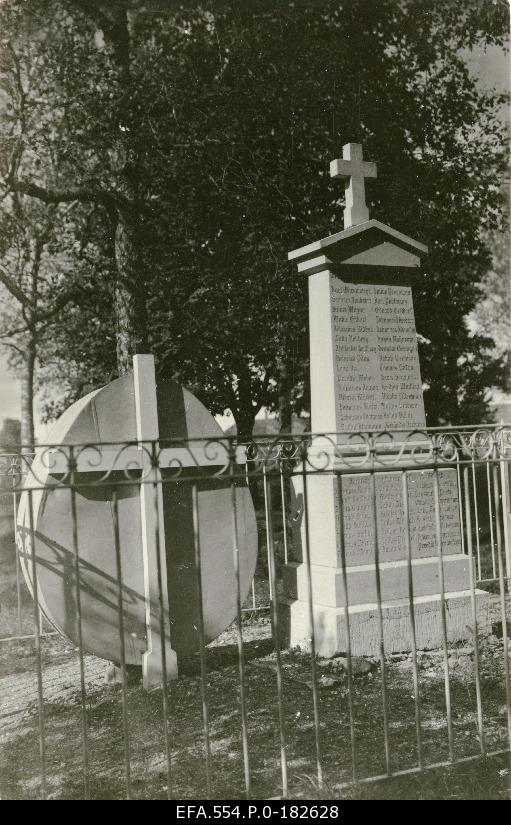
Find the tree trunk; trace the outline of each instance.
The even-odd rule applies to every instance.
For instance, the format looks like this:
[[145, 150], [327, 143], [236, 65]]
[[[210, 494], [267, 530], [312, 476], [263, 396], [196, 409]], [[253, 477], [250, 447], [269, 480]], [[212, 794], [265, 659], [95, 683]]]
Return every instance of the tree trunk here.
[[125, 5], [103, 5], [103, 12], [112, 22], [108, 35], [113, 46], [114, 58], [118, 67], [120, 90], [118, 115], [119, 128], [112, 157], [112, 164], [118, 176], [118, 190], [129, 206], [118, 206], [115, 216], [115, 258], [117, 274], [115, 289], [116, 337], [118, 372], [120, 376], [132, 369], [132, 355], [148, 352], [146, 295], [144, 271], [140, 246], [139, 230], [141, 209], [139, 160], [135, 146], [135, 138], [138, 128], [138, 118], [132, 104], [131, 45], [132, 47], [129, 15]]
[[34, 431], [34, 377], [35, 371], [36, 349], [34, 338], [31, 336], [26, 349], [22, 367], [21, 386], [21, 436], [22, 452], [28, 453], [32, 452], [35, 438]]
[[249, 441], [252, 440], [254, 426], [256, 413], [252, 407], [239, 408], [236, 412], [233, 412], [237, 429], [238, 439], [245, 441]]
[[[235, 419], [238, 440], [242, 442], [251, 442], [253, 437], [253, 432], [256, 412], [251, 403], [243, 405], [239, 404], [237, 410], [231, 410]], [[258, 510], [264, 506], [264, 499], [262, 485], [260, 478], [249, 475], [247, 482], [255, 509]]]
[[132, 357], [138, 353], [146, 353], [148, 349], [147, 332], [147, 313], [145, 299], [144, 281], [140, 264], [139, 246], [135, 221], [121, 214], [118, 219], [115, 234], [115, 252], [117, 275], [115, 290], [116, 335], [118, 374], [123, 375], [131, 369]]
[[238, 376], [238, 384], [236, 393], [232, 392], [232, 398], [231, 411], [234, 417], [237, 429], [238, 439], [250, 441], [253, 433], [255, 418], [259, 408], [254, 404], [252, 388], [252, 382], [250, 370], [245, 363], [241, 361], [238, 366], [237, 372]]

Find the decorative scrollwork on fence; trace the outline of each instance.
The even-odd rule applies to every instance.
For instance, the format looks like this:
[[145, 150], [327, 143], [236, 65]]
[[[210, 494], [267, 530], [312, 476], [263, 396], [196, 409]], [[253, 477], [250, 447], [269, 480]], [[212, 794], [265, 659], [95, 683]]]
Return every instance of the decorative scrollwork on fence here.
[[82, 487], [180, 481], [207, 478], [246, 480], [274, 473], [289, 475], [297, 472], [314, 473], [347, 473], [450, 466], [468, 463], [511, 461], [511, 425], [488, 425], [478, 427], [434, 428], [403, 432], [308, 433], [257, 437], [250, 441], [242, 441], [233, 436], [185, 440], [173, 439], [163, 442], [90, 443], [79, 445], [46, 445], [37, 448], [35, 453], [0, 453], [0, 490], [21, 491], [24, 487], [37, 488]]

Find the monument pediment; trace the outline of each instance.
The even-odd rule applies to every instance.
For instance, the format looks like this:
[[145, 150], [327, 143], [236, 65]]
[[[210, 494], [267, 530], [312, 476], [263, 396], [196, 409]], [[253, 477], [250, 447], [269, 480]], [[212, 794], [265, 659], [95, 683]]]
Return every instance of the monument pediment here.
[[428, 251], [427, 246], [375, 219], [371, 219], [292, 251], [288, 255], [288, 260], [297, 262], [299, 273], [308, 274], [337, 266], [372, 266], [411, 269], [420, 267], [421, 259]]

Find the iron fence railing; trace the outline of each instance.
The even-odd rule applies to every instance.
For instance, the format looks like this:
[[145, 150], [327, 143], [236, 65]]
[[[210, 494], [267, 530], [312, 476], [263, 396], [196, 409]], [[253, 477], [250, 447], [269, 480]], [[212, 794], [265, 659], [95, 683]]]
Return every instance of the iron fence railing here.
[[[0, 456], [0, 597], [7, 608], [0, 613], [0, 635], [6, 649], [27, 639], [35, 648], [27, 663], [36, 683], [35, 703], [24, 709], [39, 743], [39, 779], [26, 776], [27, 763], [12, 761], [6, 780], [8, 795], [58, 796], [62, 783], [75, 798], [94, 798], [102, 781], [93, 763], [97, 752], [97, 703], [108, 690], [121, 714], [108, 722], [121, 744], [109, 753], [110, 793], [119, 798], [163, 793], [169, 797], [227, 795], [218, 774], [228, 774], [230, 797], [266, 794], [287, 798], [300, 795], [300, 776], [313, 775], [318, 786], [331, 790], [508, 752], [511, 744], [511, 700], [509, 670], [510, 485], [511, 428], [503, 425], [456, 428], [432, 428], [415, 432], [281, 435], [242, 443], [234, 437], [137, 443], [40, 446], [35, 453], [15, 451]], [[330, 659], [322, 654], [322, 629], [318, 614], [318, 494], [315, 485], [320, 477], [335, 483], [338, 594], [345, 647]], [[421, 648], [420, 613], [426, 594], [415, 592], [419, 561], [412, 489], [420, 473], [428, 478], [431, 523], [423, 528], [434, 536], [438, 649]], [[70, 711], [65, 736], [82, 739], [79, 753], [74, 750], [67, 769], [52, 763], [54, 689], [44, 681], [62, 634], [71, 639], [77, 667], [73, 677], [74, 716]], [[145, 485], [155, 514], [153, 533], [144, 539], [155, 543], [157, 593], [137, 593], [128, 582], [143, 524], [131, 520], [127, 502], [140, 496]], [[206, 554], [215, 529], [230, 545], [233, 622], [215, 642], [211, 619], [215, 570]], [[444, 522], [445, 469], [451, 473], [451, 510], [468, 572], [466, 592], [471, 614], [463, 643], [455, 637], [451, 574], [452, 540]], [[406, 617], [408, 646], [395, 652], [389, 645], [389, 580], [397, 558], [385, 555], [395, 540], [405, 549], [398, 560], [407, 583], [400, 602]], [[370, 567], [373, 647], [365, 658], [358, 655], [356, 575]], [[371, 543], [371, 555], [363, 565], [349, 557], [353, 515], [347, 478], [366, 481], [369, 498], [356, 544]], [[177, 683], [170, 669], [167, 621], [175, 629], [181, 619], [169, 617], [175, 599], [191, 607], [190, 658], [179, 650]], [[164, 544], [181, 541], [170, 526], [173, 519], [182, 527], [185, 510], [187, 558], [177, 561], [191, 571], [180, 594], [173, 589], [172, 576], [161, 567]], [[289, 650], [288, 573], [296, 574], [300, 564], [307, 643]], [[140, 639], [139, 619], [161, 644], [161, 686], [145, 694], [136, 677], [149, 636]], [[144, 774], [156, 755], [140, 748], [140, 723], [148, 707], [161, 718], [157, 776]], [[111, 533], [102, 570], [90, 561], [97, 501], [107, 508]], [[176, 718], [193, 713], [180, 692], [187, 679], [199, 685], [200, 720], [193, 723], [193, 755]], [[385, 538], [381, 492], [392, 480], [403, 522], [398, 537]], [[113, 651], [115, 687], [90, 686], [88, 672], [108, 641]], [[243, 491], [249, 490], [254, 504], [258, 546], [255, 574], [245, 584], [251, 515]], [[16, 667], [7, 654], [2, 673], [16, 696]], [[218, 726], [223, 718], [232, 719], [227, 740]], [[0, 716], [9, 717], [14, 711], [1, 700]], [[224, 692], [217, 690], [215, 673], [224, 674]], [[485, 595], [486, 621], [481, 620], [481, 589]], [[224, 669], [217, 662], [223, 653], [232, 655]], [[375, 745], [376, 729], [381, 730], [379, 757]], [[370, 694], [372, 722], [365, 716]], [[463, 679], [457, 659], [466, 663]]]

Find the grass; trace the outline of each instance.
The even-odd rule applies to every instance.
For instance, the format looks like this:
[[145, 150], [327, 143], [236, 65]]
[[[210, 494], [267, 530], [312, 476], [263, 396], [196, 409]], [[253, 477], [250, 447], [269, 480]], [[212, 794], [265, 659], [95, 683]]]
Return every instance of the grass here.
[[[132, 799], [165, 799], [169, 793], [177, 799], [216, 798], [243, 798], [245, 792], [239, 669], [235, 630], [231, 628], [207, 649], [207, 688], [211, 757], [211, 788], [207, 789], [203, 708], [199, 663], [196, 658], [180, 663], [180, 678], [168, 687], [168, 738], [172, 757], [170, 776], [167, 767], [162, 691], [147, 694], [135, 678], [126, 689]], [[290, 797], [297, 799], [509, 799], [509, 756], [500, 756], [358, 785], [352, 785], [352, 756], [347, 678], [334, 661], [319, 660], [319, 732], [323, 785], [319, 787], [310, 657], [296, 650], [282, 653], [282, 703]], [[0, 645], [0, 794], [2, 799], [35, 799], [41, 797], [41, 773], [35, 651], [31, 640]], [[84, 766], [78, 654], [66, 640], [51, 636], [42, 642], [45, 738], [48, 796], [57, 799], [84, 799]], [[283, 793], [276, 664], [267, 612], [245, 613], [245, 677], [248, 745], [252, 798], [279, 797]], [[126, 796], [126, 741], [124, 736], [121, 687], [105, 682], [107, 663], [88, 655], [85, 660], [88, 772], [92, 799], [120, 799]], [[354, 680], [353, 694], [356, 770], [359, 778], [381, 775], [386, 771], [381, 671], [377, 667]], [[412, 668], [408, 657], [390, 657], [385, 665], [391, 771], [407, 770], [418, 764]], [[424, 764], [450, 760], [442, 657], [433, 651], [420, 655], [421, 732]], [[480, 753], [473, 657], [463, 645], [451, 645], [449, 663], [455, 759], [463, 759]], [[503, 750], [509, 745], [504, 690], [502, 640], [491, 637], [481, 640], [481, 690], [486, 750]], [[2, 553], [0, 636], [17, 633], [14, 569]], [[257, 575], [257, 604], [267, 600], [266, 559], [262, 550]], [[22, 587], [22, 626], [25, 633], [33, 632], [33, 609], [30, 597]]]
[[417, 775], [395, 777], [358, 787], [353, 786], [336, 794], [336, 788], [319, 788], [315, 777], [304, 777], [302, 787], [304, 798], [316, 799], [335, 798], [354, 800], [505, 800], [511, 799], [510, 770], [511, 766], [509, 754], [450, 767], [427, 770]]
[[[318, 660], [319, 673], [329, 677], [319, 692], [320, 739], [324, 786], [319, 790], [316, 777], [317, 760], [309, 656], [296, 651], [284, 652], [282, 706], [286, 732], [290, 798], [362, 799], [383, 798], [471, 798], [500, 799], [509, 797], [509, 765], [503, 757], [351, 788], [351, 753], [347, 679], [332, 662]], [[83, 763], [77, 654], [61, 638], [43, 641], [48, 794], [57, 799], [83, 799]], [[4, 708], [4, 729], [2, 734], [0, 792], [3, 799], [33, 799], [41, 793], [37, 706], [34, 675], [34, 652], [30, 643], [6, 645], [0, 653], [1, 682], [11, 691], [11, 709]], [[246, 630], [246, 689], [248, 738], [253, 797], [264, 799], [282, 795], [276, 667], [267, 618], [248, 619]], [[211, 797], [216, 798], [243, 798], [244, 784], [237, 649], [228, 633], [219, 645], [209, 647], [207, 684], [211, 754]], [[122, 799], [125, 794], [125, 748], [120, 687], [104, 683], [105, 664], [91, 656], [86, 659], [88, 744], [91, 793], [93, 799]], [[207, 797], [201, 685], [197, 660], [182, 663], [181, 678], [169, 686], [169, 739], [172, 753], [171, 794], [178, 799]], [[137, 682], [127, 687], [132, 798], [144, 799], [166, 798], [168, 785], [161, 691], [147, 694]], [[381, 673], [377, 670], [355, 679], [353, 693], [358, 777], [383, 774], [385, 770]], [[412, 674], [407, 658], [387, 662], [389, 737], [392, 771], [408, 769], [417, 763]], [[449, 759], [443, 671], [435, 654], [421, 656], [420, 676], [424, 762], [433, 763]], [[455, 755], [459, 759], [479, 753], [474, 678], [470, 655], [462, 666], [452, 663], [451, 686]], [[482, 645], [481, 670], [486, 745], [489, 751], [507, 747], [501, 650], [495, 642]]]

